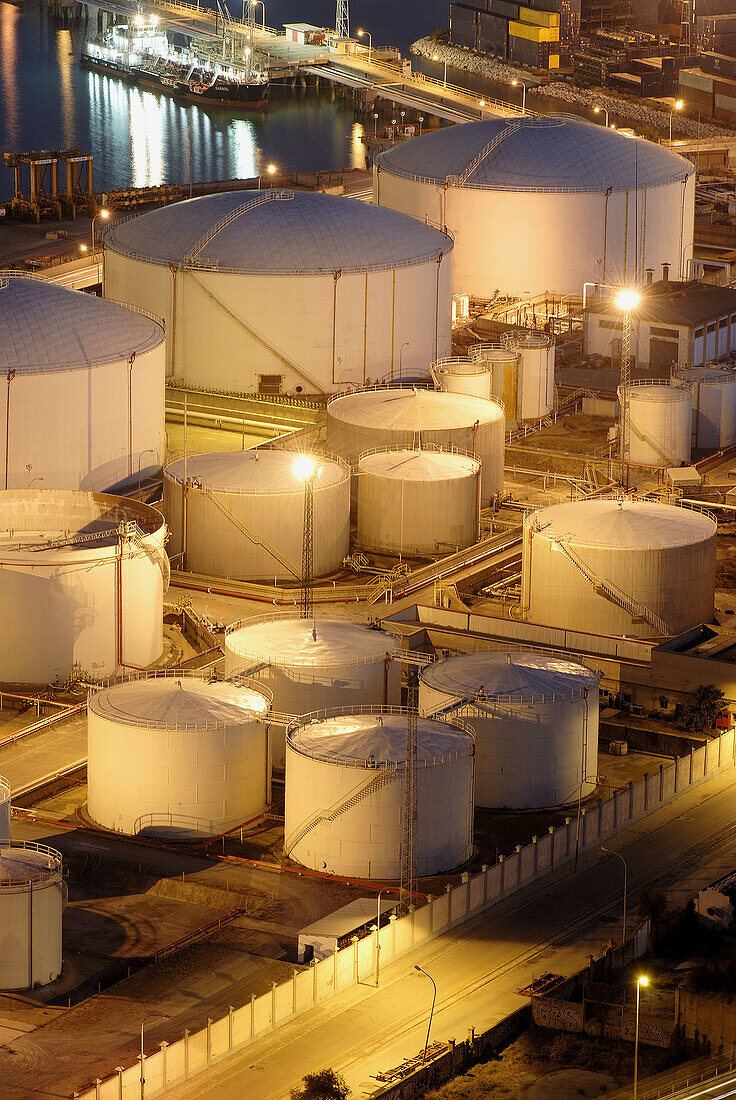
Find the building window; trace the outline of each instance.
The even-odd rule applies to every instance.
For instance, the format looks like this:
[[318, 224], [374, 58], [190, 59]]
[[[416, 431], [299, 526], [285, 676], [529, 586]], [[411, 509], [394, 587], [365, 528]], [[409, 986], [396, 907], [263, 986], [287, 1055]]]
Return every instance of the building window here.
[[272, 395], [282, 393], [283, 375], [277, 374], [265, 374], [259, 375], [258, 394]]
[[622, 321], [609, 321], [600, 319], [599, 322], [599, 328], [617, 331], [622, 331]]
[[652, 326], [650, 329], [650, 336], [672, 340], [679, 341], [679, 330]]

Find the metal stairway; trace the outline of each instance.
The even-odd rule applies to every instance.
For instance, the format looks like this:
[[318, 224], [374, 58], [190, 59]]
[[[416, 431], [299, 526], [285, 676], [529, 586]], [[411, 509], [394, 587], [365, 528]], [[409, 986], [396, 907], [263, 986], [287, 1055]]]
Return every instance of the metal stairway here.
[[297, 579], [301, 579], [301, 575], [298, 569], [274, 547], [266, 540], [250, 531], [227, 507], [212, 490], [204, 487], [201, 489], [229, 521], [254, 545], [264, 549], [290, 573]]
[[646, 621], [663, 635], [669, 635], [670, 631], [666, 623], [652, 610], [626, 593], [611, 581], [598, 577], [566, 543], [555, 540], [555, 544], [594, 588], [598, 592], [628, 612], [634, 620]]
[[375, 770], [342, 799], [323, 811], [319, 811], [300, 825], [287, 840], [284, 847], [284, 855], [288, 856], [295, 846], [316, 827], [323, 823], [330, 823], [362, 801], [377, 790], [396, 779], [399, 774], [396, 763]]

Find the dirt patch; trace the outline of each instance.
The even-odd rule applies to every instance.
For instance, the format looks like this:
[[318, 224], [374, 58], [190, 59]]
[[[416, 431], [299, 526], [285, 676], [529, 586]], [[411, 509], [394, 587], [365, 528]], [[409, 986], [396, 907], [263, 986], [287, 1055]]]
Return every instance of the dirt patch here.
[[557, 421], [528, 436], [525, 440], [518, 440], [516, 445], [528, 449], [544, 448], [588, 455], [600, 454], [607, 455], [608, 430], [612, 423], [609, 418], [578, 413], [560, 417]]

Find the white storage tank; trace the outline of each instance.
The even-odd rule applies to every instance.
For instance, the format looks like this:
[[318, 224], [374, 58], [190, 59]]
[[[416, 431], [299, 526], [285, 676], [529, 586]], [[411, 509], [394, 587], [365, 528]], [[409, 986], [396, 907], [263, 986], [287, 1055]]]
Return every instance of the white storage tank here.
[[[225, 637], [225, 669], [227, 674], [244, 673], [266, 686], [272, 694], [274, 712], [297, 716], [335, 706], [392, 705], [400, 702], [401, 674], [399, 661], [390, 658], [401, 650], [399, 641], [385, 631], [354, 622], [333, 620], [305, 620], [286, 613], [240, 621], [228, 627]], [[286, 760], [283, 727], [274, 727], [272, 739], [272, 759], [274, 767], [282, 769]]]
[[519, 388], [521, 399], [519, 413], [521, 420], [535, 420], [545, 416], [554, 409], [555, 401], [555, 339], [547, 334], [531, 331], [504, 334], [502, 341], [515, 350], [520, 357], [521, 383]]
[[522, 652], [478, 653], [441, 660], [424, 668], [420, 674], [419, 700], [421, 713], [428, 714], [458, 703], [458, 708], [445, 715], [450, 721], [460, 716], [475, 733], [475, 805], [483, 807], [525, 809], [562, 805], [592, 793], [596, 786], [599, 714], [599, 675], [577, 663], [551, 656]]
[[7, 991], [32, 989], [53, 982], [62, 970], [62, 916], [65, 900], [65, 888], [62, 878], [62, 857], [58, 851], [40, 843], [15, 841], [0, 846], [0, 990]]
[[491, 396], [503, 403], [507, 425], [515, 425], [520, 418], [521, 357], [516, 350], [505, 343], [498, 342], [474, 345], [469, 350], [471, 359], [480, 366], [482, 363], [489, 372]]
[[155, 310], [165, 318], [170, 340], [169, 373], [188, 382], [226, 390], [315, 394], [373, 382], [405, 372], [412, 374], [451, 350], [452, 239], [444, 233], [399, 214], [354, 199], [309, 192], [271, 189], [260, 192], [225, 192], [174, 203], [112, 226], [105, 236], [105, 291], [110, 297]]
[[5, 272], [0, 277], [0, 374], [4, 382], [0, 396], [0, 419], [3, 425], [0, 489], [19, 489], [40, 480], [44, 488], [109, 490], [160, 470], [165, 454], [164, 398], [165, 346], [163, 326], [151, 316], [44, 280]]
[[350, 528], [350, 470], [344, 462], [319, 456], [278, 450], [256, 449], [245, 451], [203, 454], [181, 459], [166, 467], [164, 477], [164, 511], [173, 535], [168, 553], [173, 557], [182, 554], [186, 538], [185, 568], [198, 573], [248, 580], [267, 579], [276, 583], [301, 579], [305, 469], [313, 472], [314, 575], [319, 577], [338, 572], [349, 550]]
[[[629, 443], [628, 458], [631, 463], [664, 467], [673, 467], [689, 464], [691, 457], [692, 423], [692, 397], [689, 389], [655, 380], [638, 380], [630, 383], [628, 387], [629, 421]], [[620, 386], [618, 390], [619, 408], [624, 397]]]
[[364, 390], [332, 398], [327, 405], [327, 449], [355, 467], [362, 453], [374, 447], [413, 448], [431, 443], [469, 453], [480, 459], [482, 466], [481, 483], [483, 504], [488, 503], [503, 487], [504, 441], [505, 422], [503, 405], [495, 400], [487, 400], [458, 393], [447, 393], [413, 387], [405, 389], [389, 387]]
[[11, 789], [8, 780], [0, 775], [0, 844], [6, 844], [10, 839], [11, 803]]
[[88, 706], [88, 811], [92, 819], [109, 829], [127, 834], [190, 839], [218, 835], [263, 813], [270, 801], [270, 778], [267, 715], [271, 702], [269, 693], [246, 683], [211, 680], [199, 675], [177, 672], [114, 683], [90, 695]]
[[0, 616], [5, 625], [0, 644], [0, 683], [39, 684], [66, 679], [75, 665], [93, 679], [101, 679], [130, 668], [146, 667], [159, 658], [163, 649], [163, 596], [168, 587], [169, 563], [164, 549], [168, 530], [161, 514], [152, 507], [131, 499], [102, 494], [34, 488], [0, 493]]
[[410, 556], [442, 555], [468, 546], [477, 541], [481, 493], [481, 463], [470, 455], [428, 447], [422, 450], [377, 450], [361, 456], [358, 467], [357, 544], [373, 551]]
[[454, 238], [454, 290], [488, 299], [500, 294], [524, 299], [548, 293], [579, 295], [586, 280], [625, 286], [637, 271], [670, 263], [674, 276], [684, 272], [693, 247], [695, 170], [691, 163], [665, 147], [566, 114], [546, 117], [493, 118], [460, 126], [449, 126], [395, 146], [375, 157], [373, 202], [445, 228]]
[[533, 622], [579, 632], [657, 638], [664, 633], [676, 635], [713, 618], [716, 551], [716, 523], [701, 513], [660, 503], [623, 499], [594, 499], [554, 505], [531, 514], [525, 518], [522, 566], [522, 609]]
[[689, 389], [692, 397], [692, 446], [697, 449], [715, 451], [731, 446], [736, 440], [736, 373], [726, 369], [701, 367], [697, 368], [681, 368], [674, 373], [673, 379], [677, 384]]
[[[400, 878], [407, 712], [396, 708], [367, 708], [361, 710], [311, 715], [287, 729], [285, 824], [285, 854], [296, 862], [315, 870], [382, 881]], [[417, 875], [424, 876], [452, 870], [472, 855], [473, 795], [473, 736], [464, 724], [419, 718], [417, 722]]]
[[472, 359], [468, 357], [451, 357], [438, 359], [432, 366], [432, 373], [441, 390], [448, 392], [461, 393], [486, 399], [491, 399], [491, 373], [490, 366], [485, 359]]

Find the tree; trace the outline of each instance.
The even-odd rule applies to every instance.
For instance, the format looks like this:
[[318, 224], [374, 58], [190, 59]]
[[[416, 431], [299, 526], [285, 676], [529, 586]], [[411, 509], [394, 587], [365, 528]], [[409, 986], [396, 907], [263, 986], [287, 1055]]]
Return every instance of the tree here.
[[301, 1086], [291, 1090], [291, 1100], [346, 1100], [351, 1091], [341, 1075], [331, 1069], [326, 1069], [321, 1071], [304, 1075]]
[[669, 907], [668, 901], [666, 893], [653, 889], [645, 888], [640, 892], [638, 906], [638, 913], [641, 919], [650, 919], [652, 925], [663, 919], [667, 914]]
[[679, 706], [676, 710], [675, 719], [684, 731], [701, 733], [714, 728], [717, 719], [723, 708], [725, 697], [722, 691], [713, 685], [698, 685], [690, 702]]

